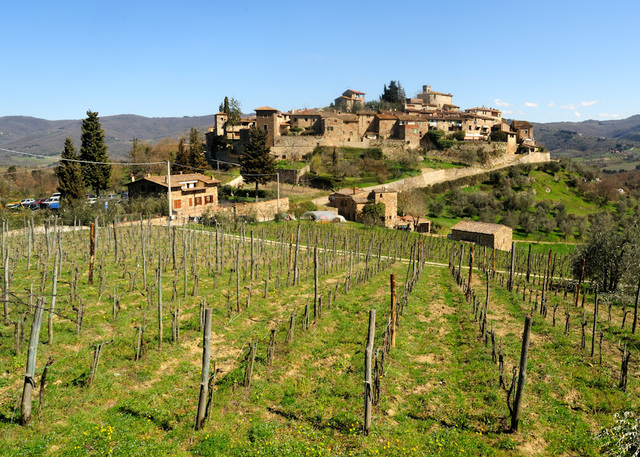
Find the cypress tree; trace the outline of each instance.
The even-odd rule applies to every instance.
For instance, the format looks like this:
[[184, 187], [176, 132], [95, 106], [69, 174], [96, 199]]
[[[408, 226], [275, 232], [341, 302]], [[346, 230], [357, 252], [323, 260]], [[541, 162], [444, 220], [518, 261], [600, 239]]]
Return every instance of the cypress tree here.
[[175, 155], [175, 162], [172, 166], [172, 172], [178, 172], [184, 169], [186, 165], [187, 167], [190, 163], [189, 151], [185, 148], [185, 138], [180, 138], [178, 145], [178, 149]]
[[259, 184], [265, 184], [270, 181], [275, 173], [275, 159], [270, 154], [270, 148], [266, 146], [267, 136], [267, 132], [255, 126], [249, 130], [249, 142], [245, 147], [242, 156], [240, 160], [241, 168], [240, 172], [245, 182], [251, 183], [255, 183], [255, 199], [258, 200], [258, 188]]
[[61, 160], [56, 170], [56, 174], [58, 178], [58, 190], [61, 194], [61, 198], [66, 201], [71, 202], [82, 197], [84, 193], [84, 186], [82, 172], [80, 163], [72, 161], [78, 159], [77, 152], [75, 147], [71, 138], [67, 137], [65, 141], [64, 150], [61, 155], [61, 159], [69, 159], [67, 160]]
[[102, 163], [81, 163], [82, 174], [86, 185], [90, 187], [98, 194], [109, 187], [111, 172], [105, 139], [105, 135], [98, 117], [98, 112], [92, 112], [88, 109], [87, 114], [87, 118], [82, 121], [81, 132], [82, 130], [81, 139], [82, 143], [80, 151], [80, 159], [85, 161], [94, 162], [104, 162]]
[[204, 169], [207, 165], [204, 154], [204, 148], [201, 141], [200, 141], [198, 129], [196, 128], [191, 128], [190, 134], [189, 153], [188, 151], [189, 161], [189, 165], [195, 168]]

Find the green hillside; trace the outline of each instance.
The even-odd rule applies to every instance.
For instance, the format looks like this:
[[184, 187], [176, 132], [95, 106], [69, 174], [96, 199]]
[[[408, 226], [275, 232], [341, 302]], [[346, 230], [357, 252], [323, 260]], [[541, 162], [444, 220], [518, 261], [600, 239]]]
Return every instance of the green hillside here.
[[409, 212], [422, 209], [440, 228], [436, 227], [437, 233], [444, 234], [462, 218], [504, 224], [513, 228], [515, 239], [556, 241], [560, 240], [579, 241], [585, 236], [588, 225], [588, 216], [600, 211], [613, 209], [613, 203], [619, 196], [598, 180], [597, 170], [581, 164], [570, 162], [554, 162], [537, 167], [525, 166], [513, 167], [507, 170], [492, 172], [484, 177], [467, 179], [435, 186], [425, 189], [410, 191], [405, 201], [410, 198], [424, 201], [422, 207], [410, 204], [400, 209]]
[[[182, 231], [137, 224], [99, 227], [93, 285], [88, 284], [90, 260], [88, 230], [41, 234], [18, 233], [5, 238], [12, 278], [5, 310], [8, 323], [0, 327], [0, 421], [0, 455], [41, 456], [218, 455], [223, 456], [384, 455], [598, 455], [602, 444], [594, 435], [612, 423], [615, 411], [637, 410], [639, 389], [633, 370], [626, 393], [618, 388], [621, 360], [616, 346], [623, 337], [638, 347], [621, 301], [611, 301], [610, 318], [601, 310], [595, 356], [580, 347], [583, 308], [574, 306], [573, 294], [564, 295], [569, 263], [560, 253], [555, 261], [545, 312], [540, 302], [547, 251], [536, 250], [530, 263], [519, 249], [512, 292], [507, 292], [509, 253], [476, 248], [471, 300], [467, 300], [447, 265], [462, 263], [461, 278], [468, 278], [469, 248], [460, 256], [460, 245], [445, 239], [394, 231], [315, 224], [279, 223]], [[38, 412], [39, 388], [34, 390], [33, 417], [29, 426], [20, 426], [22, 388], [33, 303], [42, 296], [50, 308], [57, 251], [60, 264], [51, 342], [45, 313], [40, 333], [35, 376], [38, 387], [45, 364], [50, 359], [42, 412]], [[511, 369], [518, 364], [525, 313], [534, 313], [526, 384], [518, 433], [510, 433], [506, 389], [500, 385], [499, 365], [491, 356], [501, 348], [505, 386], [511, 386]], [[376, 309], [375, 345], [379, 372], [379, 402], [374, 406], [370, 435], [363, 436], [363, 378], [368, 312]], [[212, 308], [211, 362], [215, 375], [208, 417], [202, 430], [194, 431], [202, 358], [201, 309]], [[390, 310], [390, 273], [395, 275], [399, 316], [395, 348], [384, 344]], [[105, 341], [93, 382], [89, 385], [95, 345]], [[246, 386], [249, 347], [257, 344], [250, 386]], [[13, 331], [25, 316], [23, 347], [17, 349]], [[322, 303], [314, 313], [315, 271]], [[490, 301], [484, 315], [486, 276], [490, 273]], [[593, 294], [586, 296], [586, 320], [592, 319]], [[159, 340], [158, 309], [161, 296], [163, 338]], [[76, 321], [82, 304], [86, 309], [81, 329]], [[140, 360], [135, 357], [136, 342], [142, 340]], [[294, 337], [287, 338], [293, 311]], [[534, 266], [526, 283], [526, 264]], [[273, 330], [273, 356], [268, 355]]]

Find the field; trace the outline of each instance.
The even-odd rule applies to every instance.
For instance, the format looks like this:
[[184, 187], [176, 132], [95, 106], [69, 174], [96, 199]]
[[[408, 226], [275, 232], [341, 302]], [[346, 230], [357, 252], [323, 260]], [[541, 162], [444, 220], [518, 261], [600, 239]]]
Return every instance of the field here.
[[[469, 245], [405, 232], [324, 224], [278, 223], [212, 227], [156, 226], [145, 220], [127, 224], [102, 223], [97, 231], [92, 285], [89, 281], [91, 257], [90, 230], [75, 228], [63, 232], [52, 219], [45, 227], [29, 227], [4, 236], [5, 324], [0, 329], [0, 455], [39, 456], [219, 455], [223, 456], [418, 455], [599, 455], [602, 443], [594, 436], [612, 424], [614, 412], [638, 409], [637, 336], [631, 333], [630, 304], [603, 296], [591, 355], [594, 296], [586, 285], [584, 307], [574, 301], [575, 281], [570, 279], [568, 254], [552, 245], [535, 245], [529, 258], [527, 245], [518, 245], [511, 284], [509, 253], [476, 247], [470, 288], [464, 283], [469, 277]], [[32, 418], [29, 425], [21, 426], [21, 401], [31, 324], [40, 297], [45, 307], [37, 354]], [[534, 317], [518, 432], [512, 433], [506, 394], [519, 361], [526, 313]], [[211, 308], [211, 390], [206, 421], [200, 430], [195, 430], [203, 357], [203, 310]], [[369, 310], [375, 310], [374, 401], [370, 434], [363, 434], [365, 351]], [[622, 339], [633, 349], [627, 390], [620, 389]], [[392, 274], [399, 309], [395, 348], [390, 344]], [[39, 400], [43, 370], [49, 360], [41, 412]], [[100, 360], [92, 366], [99, 345]]]

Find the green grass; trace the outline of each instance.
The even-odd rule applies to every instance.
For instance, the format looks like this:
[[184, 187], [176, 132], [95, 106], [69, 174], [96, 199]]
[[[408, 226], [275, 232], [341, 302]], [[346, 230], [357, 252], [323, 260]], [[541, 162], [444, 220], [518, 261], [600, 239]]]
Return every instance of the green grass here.
[[[92, 455], [197, 455], [252, 456], [352, 455], [356, 456], [599, 455], [594, 434], [611, 423], [613, 411], [638, 408], [638, 386], [632, 376], [627, 394], [616, 389], [618, 358], [616, 343], [628, 330], [620, 331], [620, 309], [615, 307], [612, 321], [600, 322], [605, 333], [603, 366], [579, 349], [579, 308], [568, 305], [573, 320], [570, 335], [563, 335], [564, 303], [561, 294], [549, 296], [550, 305], [559, 304], [557, 325], [535, 314], [527, 384], [520, 433], [508, 434], [508, 411], [490, 348], [481, 340], [471, 307], [445, 267], [425, 267], [400, 319], [396, 344], [386, 361], [380, 403], [374, 409], [371, 435], [362, 436], [362, 390], [364, 347], [369, 309], [377, 310], [375, 347], [380, 346], [389, 311], [389, 273], [395, 273], [399, 300], [407, 273], [407, 263], [397, 261], [346, 292], [343, 284], [349, 270], [348, 258], [340, 256], [348, 236], [350, 248], [360, 245], [361, 260], [354, 259], [354, 271], [363, 271], [370, 250], [369, 266], [378, 264], [377, 253], [408, 256], [415, 241], [422, 241], [427, 259], [446, 263], [452, 241], [395, 231], [314, 224], [301, 225], [302, 243], [318, 241], [320, 266], [327, 255], [327, 270], [320, 278], [324, 306], [321, 320], [304, 331], [301, 320], [305, 305], [313, 299], [313, 256], [300, 249], [300, 285], [286, 286], [290, 233], [296, 234], [297, 223], [245, 225], [241, 251], [240, 313], [228, 310], [226, 295], [235, 309], [235, 258], [231, 250], [237, 239], [226, 237], [224, 269], [216, 275], [214, 238], [206, 231], [188, 232], [184, 239], [192, 248], [188, 269], [187, 298], [183, 298], [182, 232], [177, 230], [177, 264], [174, 270], [166, 228], [154, 228], [149, 248], [148, 283], [152, 283], [158, 258], [162, 258], [164, 333], [162, 352], [157, 349], [156, 301], [149, 309], [142, 283], [139, 224], [117, 231], [123, 260], [117, 264], [113, 262], [113, 241], [102, 227], [99, 232], [97, 264], [102, 264], [108, 282], [100, 295], [98, 268], [94, 286], [87, 284], [87, 232], [63, 235], [64, 254], [53, 345], [47, 343], [46, 321], [42, 328], [37, 367], [38, 377], [47, 358], [53, 355], [44, 409], [27, 428], [17, 425], [26, 347], [13, 355], [13, 326], [0, 326], [0, 421], [0, 455], [69, 456]], [[499, 276], [493, 280], [488, 318], [504, 348], [506, 377], [518, 360], [524, 314], [531, 309], [518, 293], [505, 291]], [[213, 309], [212, 360], [219, 369], [209, 417], [203, 431], [193, 431], [202, 353], [198, 311], [203, 297]], [[40, 262], [51, 272], [52, 264], [42, 237], [38, 236], [31, 270], [26, 270], [25, 258], [17, 260], [12, 288], [20, 298], [33, 282], [36, 290], [41, 283]], [[68, 293], [72, 265], [81, 271], [79, 291], [87, 308], [84, 331], [77, 336]], [[255, 251], [262, 249], [262, 232], [265, 237], [264, 250], [247, 309], [249, 256], [253, 229]], [[251, 388], [241, 387], [245, 355], [250, 341], [259, 342]], [[93, 354], [92, 345], [101, 340], [114, 341], [104, 347], [96, 380], [91, 387], [84, 386]], [[134, 327], [145, 320], [148, 325], [145, 334], [147, 349], [140, 362], [133, 361]], [[171, 308], [181, 302], [181, 341], [172, 345], [170, 336]], [[274, 366], [266, 365], [266, 347], [270, 330], [277, 325]], [[284, 342], [292, 310], [297, 312], [295, 339], [290, 345]], [[123, 308], [116, 320], [111, 314], [112, 295], [116, 284]], [[11, 252], [23, 252], [24, 236], [7, 237]], [[327, 289], [340, 283], [336, 301], [328, 308]], [[484, 277], [477, 272], [473, 287], [483, 300]], [[264, 279], [271, 265], [269, 296], [264, 298]], [[534, 254], [545, 255], [551, 245], [534, 245]], [[129, 273], [136, 271], [136, 289], [129, 293]], [[199, 295], [192, 292], [196, 271], [199, 278]], [[505, 265], [505, 253], [497, 253], [496, 265]], [[44, 291], [51, 291], [51, 276], [46, 277]], [[20, 305], [11, 302], [12, 318]], [[174, 280], [178, 297], [171, 298]], [[284, 247], [268, 240], [284, 240]], [[476, 254], [476, 268], [483, 259]]]

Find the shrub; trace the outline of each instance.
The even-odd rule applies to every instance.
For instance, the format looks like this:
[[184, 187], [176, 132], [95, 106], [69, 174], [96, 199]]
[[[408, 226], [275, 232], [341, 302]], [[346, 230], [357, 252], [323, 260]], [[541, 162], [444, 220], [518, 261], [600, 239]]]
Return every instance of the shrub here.
[[327, 190], [335, 189], [339, 187], [338, 182], [340, 182], [333, 177], [334, 176], [322, 174], [308, 173], [305, 177], [308, 183], [312, 187]]
[[317, 207], [312, 201], [308, 200], [296, 202], [291, 202], [289, 206], [289, 212], [294, 214], [298, 219], [304, 212], [311, 211], [316, 211]]
[[640, 421], [635, 417], [634, 413], [628, 411], [621, 414], [616, 412], [615, 417], [615, 424], [611, 428], [602, 430], [597, 436], [603, 441], [602, 451], [607, 455], [618, 456], [637, 456], [640, 452]]

